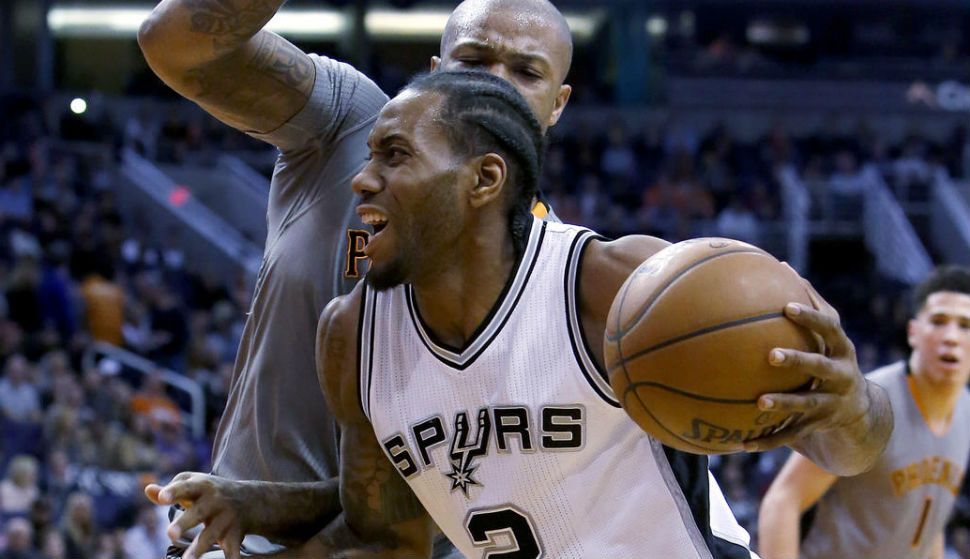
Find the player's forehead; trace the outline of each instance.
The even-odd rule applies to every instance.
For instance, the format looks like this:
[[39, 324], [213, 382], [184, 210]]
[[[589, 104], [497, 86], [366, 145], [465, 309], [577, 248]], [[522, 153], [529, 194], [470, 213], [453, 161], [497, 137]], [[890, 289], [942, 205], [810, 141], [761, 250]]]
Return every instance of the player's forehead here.
[[382, 108], [368, 138], [368, 142], [373, 148], [390, 138], [400, 138], [412, 140], [427, 133], [440, 112], [443, 96], [437, 92], [419, 91], [411, 89], [405, 89]]
[[542, 61], [551, 67], [556, 65], [566, 49], [560, 31], [546, 16], [530, 11], [502, 9], [491, 10], [479, 9], [465, 10], [453, 23], [446, 50], [441, 55], [447, 57], [457, 55], [465, 51], [478, 51], [496, 56], [531, 58]]
[[920, 314], [927, 317], [943, 315], [962, 318], [970, 319], [970, 294], [948, 291], [940, 291], [932, 293], [928, 296], [921, 310]]

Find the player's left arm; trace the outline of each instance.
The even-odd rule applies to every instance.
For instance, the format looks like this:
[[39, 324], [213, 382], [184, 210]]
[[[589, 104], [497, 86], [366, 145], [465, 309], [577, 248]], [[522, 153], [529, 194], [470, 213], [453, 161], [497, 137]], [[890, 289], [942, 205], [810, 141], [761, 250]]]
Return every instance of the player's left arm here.
[[812, 307], [796, 303], [788, 304], [783, 312], [790, 320], [814, 332], [823, 344], [824, 353], [807, 353], [788, 348], [774, 348], [767, 357], [770, 363], [779, 369], [779, 374], [794, 373], [814, 377], [817, 381], [814, 389], [805, 393], [767, 394], [760, 396], [758, 404], [762, 410], [784, 414], [801, 413], [802, 417], [798, 423], [774, 435], [746, 443], [745, 450], [760, 451], [787, 444], [831, 473], [841, 476], [852, 476], [869, 470], [884, 450], [893, 428], [893, 417], [887, 394], [883, 388], [865, 378], [859, 368], [854, 347], [841, 325], [839, 314], [806, 282], [813, 303]]

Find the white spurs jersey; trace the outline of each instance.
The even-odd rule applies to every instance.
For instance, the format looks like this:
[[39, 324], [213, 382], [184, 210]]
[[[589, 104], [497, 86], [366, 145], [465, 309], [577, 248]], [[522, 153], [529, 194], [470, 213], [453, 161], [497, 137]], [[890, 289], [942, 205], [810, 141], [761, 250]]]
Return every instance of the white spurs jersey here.
[[596, 236], [586, 229], [535, 220], [523, 255], [495, 307], [463, 349], [445, 347], [424, 326], [409, 285], [381, 292], [366, 290], [362, 307], [359, 352], [362, 406], [388, 456], [441, 529], [464, 555], [473, 558], [534, 559], [709, 559], [755, 557], [748, 549], [748, 535], [736, 522], [707, 467], [706, 457], [679, 453], [651, 439], [627, 417], [591, 357], [579, 327], [576, 283], [583, 247]]

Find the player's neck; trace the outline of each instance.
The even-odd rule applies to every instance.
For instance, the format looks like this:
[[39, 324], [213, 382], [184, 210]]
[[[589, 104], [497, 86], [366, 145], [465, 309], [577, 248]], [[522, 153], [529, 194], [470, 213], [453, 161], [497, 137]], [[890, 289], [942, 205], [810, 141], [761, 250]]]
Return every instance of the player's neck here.
[[926, 375], [911, 368], [912, 373], [908, 377], [911, 393], [923, 418], [932, 432], [938, 436], [944, 435], [949, 428], [951, 419], [960, 394], [960, 390], [946, 384], [934, 382]]
[[435, 273], [426, 274], [420, 279], [412, 283], [418, 308], [425, 326], [430, 329], [438, 340], [452, 347], [462, 348], [489, 314], [503, 292], [515, 267], [516, 261], [514, 249], [506, 229], [496, 233], [485, 231], [476, 235], [469, 235], [464, 243], [455, 247], [445, 266]]

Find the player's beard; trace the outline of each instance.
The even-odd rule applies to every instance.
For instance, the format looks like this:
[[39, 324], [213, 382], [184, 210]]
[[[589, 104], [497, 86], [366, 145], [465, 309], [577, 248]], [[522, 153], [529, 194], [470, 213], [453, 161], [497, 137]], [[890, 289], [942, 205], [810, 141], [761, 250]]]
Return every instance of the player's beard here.
[[406, 268], [403, 256], [397, 255], [389, 264], [382, 266], [375, 266], [372, 264], [365, 277], [368, 285], [376, 291], [384, 291], [405, 283], [407, 274]]

